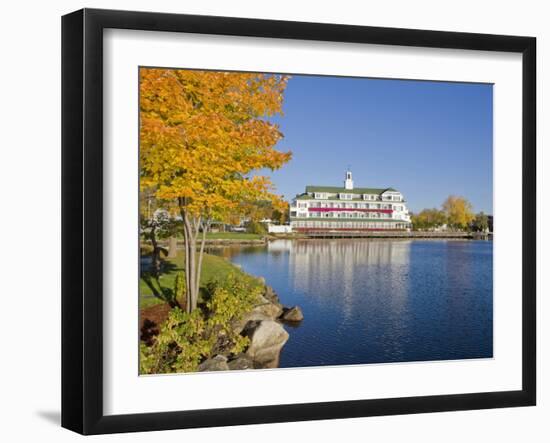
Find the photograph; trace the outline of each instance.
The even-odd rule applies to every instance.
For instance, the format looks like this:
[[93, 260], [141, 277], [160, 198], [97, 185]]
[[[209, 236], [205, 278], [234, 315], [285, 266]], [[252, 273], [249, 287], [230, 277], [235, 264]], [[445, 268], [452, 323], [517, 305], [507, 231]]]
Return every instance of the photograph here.
[[220, 71], [142, 66], [139, 70], [139, 133], [140, 270], [139, 309], [140, 375], [218, 371], [398, 363], [493, 358], [493, 84], [331, 76], [300, 74]]

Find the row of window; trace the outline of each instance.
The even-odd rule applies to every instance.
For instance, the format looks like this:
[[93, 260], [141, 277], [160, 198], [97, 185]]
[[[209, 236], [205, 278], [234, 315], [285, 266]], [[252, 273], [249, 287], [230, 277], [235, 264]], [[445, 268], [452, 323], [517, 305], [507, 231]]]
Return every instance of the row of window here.
[[377, 203], [342, 203], [332, 202], [324, 203], [314, 201], [309, 203], [305, 202], [298, 202], [297, 205], [298, 208], [330, 208], [353, 209], [392, 209], [396, 211], [403, 211], [405, 206], [401, 205], [383, 204]]
[[295, 228], [314, 228], [337, 229], [405, 229], [409, 227], [408, 223], [368, 222], [336, 222], [314, 221], [294, 221], [290, 224]]
[[355, 198], [361, 198], [364, 200], [372, 200], [395, 201], [402, 201], [402, 196], [398, 195], [388, 195], [382, 196], [370, 194], [357, 194], [345, 193], [333, 194], [318, 192], [314, 192], [314, 199], [326, 199], [338, 196], [339, 199], [344, 200], [351, 200]]
[[339, 213], [331, 212], [318, 212], [309, 210], [308, 217], [325, 218], [385, 218], [391, 218], [391, 214], [387, 213], [374, 213], [376, 212], [368, 213], [346, 212], [337, 212]]

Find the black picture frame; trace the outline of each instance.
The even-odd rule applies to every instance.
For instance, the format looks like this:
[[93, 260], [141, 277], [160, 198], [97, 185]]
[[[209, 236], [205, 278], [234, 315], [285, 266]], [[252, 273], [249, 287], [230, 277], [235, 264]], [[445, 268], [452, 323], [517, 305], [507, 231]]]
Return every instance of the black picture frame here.
[[[84, 9], [64, 16], [62, 20], [62, 426], [83, 434], [95, 434], [310, 420], [536, 405], [536, 38], [525, 37], [416, 30], [189, 15]], [[491, 392], [300, 404], [291, 404], [107, 416], [103, 412], [103, 301], [102, 297], [103, 225], [103, 30], [109, 28], [324, 41], [509, 52], [522, 54], [523, 74], [522, 120], [523, 196], [522, 221], [522, 389], [517, 391]]]

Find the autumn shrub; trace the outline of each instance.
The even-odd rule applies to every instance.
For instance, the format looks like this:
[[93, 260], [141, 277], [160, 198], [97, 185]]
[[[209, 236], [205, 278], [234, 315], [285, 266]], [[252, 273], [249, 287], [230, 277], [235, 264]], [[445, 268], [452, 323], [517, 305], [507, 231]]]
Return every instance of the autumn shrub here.
[[254, 221], [249, 221], [251, 222], [247, 223], [246, 228], [247, 233], [255, 234], [259, 235], [263, 235], [267, 234], [267, 230], [265, 224], [260, 222]]
[[240, 335], [238, 330], [234, 327], [236, 321], [253, 308], [262, 291], [262, 287], [251, 277], [241, 273], [232, 272], [224, 280], [216, 280], [207, 285], [204, 304], [188, 314], [178, 308], [172, 309], [167, 319], [162, 325], [152, 347], [141, 343], [140, 354], [140, 373], [146, 374], [196, 371], [202, 361], [219, 353], [234, 354], [242, 352], [249, 345], [249, 339]]
[[242, 318], [244, 314], [251, 311], [262, 293], [262, 287], [258, 285], [257, 280], [245, 274], [232, 272], [224, 280], [215, 280], [207, 285], [205, 309], [205, 314], [210, 325], [209, 333], [215, 337], [214, 352], [224, 349], [230, 349], [230, 352], [236, 354], [243, 351], [248, 344], [248, 339], [240, 335], [234, 327], [234, 323]]
[[172, 293], [174, 303], [179, 303], [180, 307], [184, 309], [185, 299], [186, 283], [185, 278], [185, 274], [182, 272], [177, 272]]

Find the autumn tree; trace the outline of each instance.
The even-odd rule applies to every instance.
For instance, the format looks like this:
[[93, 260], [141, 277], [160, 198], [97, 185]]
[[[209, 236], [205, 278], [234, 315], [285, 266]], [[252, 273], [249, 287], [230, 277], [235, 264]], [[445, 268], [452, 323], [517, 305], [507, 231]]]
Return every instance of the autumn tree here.
[[213, 220], [224, 221], [235, 218], [244, 202], [270, 201], [276, 202], [280, 199], [273, 193], [273, 186], [267, 177], [255, 174], [259, 169], [278, 169], [290, 159], [291, 154], [278, 151], [274, 147], [282, 137], [278, 127], [268, 119], [282, 111], [283, 95], [288, 80], [286, 76], [265, 74], [141, 68], [140, 73], [140, 188], [155, 187], [157, 199], [171, 202], [181, 218], [185, 253], [185, 268], [186, 308], [189, 313], [196, 308], [206, 234]]
[[472, 229], [475, 231], [481, 232], [485, 232], [489, 230], [489, 219], [487, 215], [482, 211], [477, 214], [476, 214], [475, 218], [472, 223]]
[[475, 217], [473, 212], [471, 203], [463, 197], [451, 195], [445, 201], [442, 206], [442, 208], [447, 218], [449, 225], [454, 228], [461, 229], [467, 228]]
[[271, 215], [271, 219], [276, 222], [280, 224], [284, 224], [288, 222], [290, 209], [289, 207], [289, 203], [285, 201], [282, 206], [281, 208], [274, 208]]
[[[272, 201], [268, 200], [262, 201], [242, 202], [239, 208], [239, 214], [243, 215], [249, 220], [254, 222], [258, 222], [262, 220], [269, 219], [273, 211], [273, 205]], [[281, 206], [282, 203], [277, 202], [277, 206]]]
[[411, 215], [411, 221], [413, 225], [414, 229], [432, 229], [443, 225], [447, 222], [447, 218], [444, 212], [435, 208], [430, 209], [424, 209], [420, 213]]
[[289, 203], [281, 199], [277, 199], [275, 202], [271, 201], [247, 202], [245, 206], [241, 207], [243, 212], [250, 221], [257, 222], [264, 220], [271, 220], [280, 224], [285, 223], [289, 210]]

